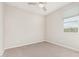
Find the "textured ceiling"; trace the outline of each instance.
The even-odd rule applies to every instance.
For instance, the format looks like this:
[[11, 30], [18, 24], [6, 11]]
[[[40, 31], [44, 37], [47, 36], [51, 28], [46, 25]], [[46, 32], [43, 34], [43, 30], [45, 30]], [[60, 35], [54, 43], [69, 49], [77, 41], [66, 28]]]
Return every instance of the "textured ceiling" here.
[[6, 4], [11, 6], [15, 6], [15, 7], [23, 9], [30, 12], [42, 15], [46, 15], [62, 7], [66, 5], [70, 4], [70, 2], [47, 2], [46, 9], [47, 7], [47, 11], [44, 11], [40, 8], [36, 6], [32, 6], [27, 4], [27, 2], [7, 2]]

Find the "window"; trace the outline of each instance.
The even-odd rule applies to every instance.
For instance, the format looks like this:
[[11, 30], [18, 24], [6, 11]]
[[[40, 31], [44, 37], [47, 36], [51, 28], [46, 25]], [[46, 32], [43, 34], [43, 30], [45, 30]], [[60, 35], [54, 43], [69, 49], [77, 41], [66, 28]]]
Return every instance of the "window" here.
[[64, 32], [78, 32], [79, 28], [78, 30], [79, 26], [79, 3], [76, 3], [72, 4], [65, 8], [65, 10], [63, 14], [64, 22]]
[[65, 18], [64, 21], [64, 32], [78, 32], [78, 26], [79, 20], [79, 16], [75, 16], [73, 17], [69, 18], [71, 17], [67, 18]]

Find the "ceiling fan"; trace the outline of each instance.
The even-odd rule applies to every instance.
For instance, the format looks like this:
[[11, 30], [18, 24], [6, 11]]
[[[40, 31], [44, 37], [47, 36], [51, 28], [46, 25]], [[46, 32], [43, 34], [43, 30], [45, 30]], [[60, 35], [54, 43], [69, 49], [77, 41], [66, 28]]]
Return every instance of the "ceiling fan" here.
[[47, 10], [46, 6], [47, 2], [29, 2], [26, 4], [34, 6], [38, 6], [39, 7], [45, 11], [47, 11]]

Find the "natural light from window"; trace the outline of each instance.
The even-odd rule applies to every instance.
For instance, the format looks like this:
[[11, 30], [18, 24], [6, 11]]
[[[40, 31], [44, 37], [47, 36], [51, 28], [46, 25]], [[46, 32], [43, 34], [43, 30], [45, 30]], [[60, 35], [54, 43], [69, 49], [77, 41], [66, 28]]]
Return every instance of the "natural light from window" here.
[[73, 16], [75, 17], [71, 17], [64, 19], [64, 32], [78, 32], [78, 28], [79, 24], [78, 25], [79, 21], [79, 16]]

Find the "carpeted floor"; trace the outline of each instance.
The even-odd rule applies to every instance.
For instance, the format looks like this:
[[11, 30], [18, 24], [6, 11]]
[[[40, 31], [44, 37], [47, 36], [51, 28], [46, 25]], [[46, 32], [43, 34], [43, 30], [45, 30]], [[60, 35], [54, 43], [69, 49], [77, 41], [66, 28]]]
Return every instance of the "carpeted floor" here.
[[40, 42], [42, 43], [33, 44], [20, 47], [9, 49], [7, 49], [4, 53], [3, 57], [79, 57], [79, 52], [74, 51], [60, 46], [46, 42]]

